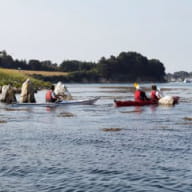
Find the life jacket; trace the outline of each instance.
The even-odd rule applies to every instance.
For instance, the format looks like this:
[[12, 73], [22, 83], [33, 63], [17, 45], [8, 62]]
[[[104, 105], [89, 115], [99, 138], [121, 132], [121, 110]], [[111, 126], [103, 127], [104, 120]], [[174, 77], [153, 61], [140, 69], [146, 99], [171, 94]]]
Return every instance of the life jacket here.
[[141, 101], [142, 100], [141, 97], [141, 90], [136, 90], [134, 94], [135, 101]]
[[156, 91], [154, 90], [152, 90], [150, 95], [152, 100], [158, 100], [158, 97], [156, 95]]
[[53, 98], [52, 95], [52, 91], [50, 90], [48, 90], [45, 96], [46, 102], [53, 102], [57, 99], [55, 98]]
[[144, 91], [137, 89], [139, 90], [136, 90], [134, 95], [135, 101], [148, 101], [149, 100], [146, 95]]

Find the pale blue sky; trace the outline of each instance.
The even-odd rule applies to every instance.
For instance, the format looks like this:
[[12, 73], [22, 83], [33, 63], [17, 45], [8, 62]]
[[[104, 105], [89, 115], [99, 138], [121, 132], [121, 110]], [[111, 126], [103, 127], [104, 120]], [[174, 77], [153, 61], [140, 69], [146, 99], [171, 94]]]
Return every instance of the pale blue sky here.
[[5, 50], [15, 58], [28, 60], [31, 59], [50, 60], [59, 63], [67, 59], [75, 59], [85, 61], [98, 61], [102, 56], [109, 57], [112, 55], [116, 56], [123, 51], [135, 51], [149, 58], [155, 58], [163, 62], [166, 68], [166, 72], [173, 72], [183, 70], [191, 72], [192, 60], [191, 54], [192, 48], [192, 0], [0, 0], [1, 9], [0, 14], [1, 21], [0, 30], [0, 50]]

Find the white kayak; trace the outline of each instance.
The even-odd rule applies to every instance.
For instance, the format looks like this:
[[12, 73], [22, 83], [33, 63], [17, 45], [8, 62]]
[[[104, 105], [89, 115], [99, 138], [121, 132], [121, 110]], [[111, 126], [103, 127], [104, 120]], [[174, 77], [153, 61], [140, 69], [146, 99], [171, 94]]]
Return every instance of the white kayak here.
[[26, 106], [33, 107], [53, 107], [67, 105], [91, 105], [95, 103], [100, 97], [96, 97], [92, 98], [79, 100], [65, 100], [60, 102], [52, 103], [18, 103], [10, 104], [14, 107], [22, 107]]

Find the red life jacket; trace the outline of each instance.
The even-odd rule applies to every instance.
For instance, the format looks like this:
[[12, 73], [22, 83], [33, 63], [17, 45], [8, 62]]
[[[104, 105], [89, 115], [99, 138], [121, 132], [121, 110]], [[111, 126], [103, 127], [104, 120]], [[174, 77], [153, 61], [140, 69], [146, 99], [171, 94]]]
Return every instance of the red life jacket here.
[[156, 95], [156, 91], [154, 90], [152, 90], [150, 95], [152, 100], [158, 100], [158, 97]]
[[53, 102], [54, 98], [52, 96], [52, 91], [50, 90], [48, 90], [45, 96], [46, 102]]
[[136, 90], [134, 94], [135, 101], [141, 101], [141, 91], [140, 90]]

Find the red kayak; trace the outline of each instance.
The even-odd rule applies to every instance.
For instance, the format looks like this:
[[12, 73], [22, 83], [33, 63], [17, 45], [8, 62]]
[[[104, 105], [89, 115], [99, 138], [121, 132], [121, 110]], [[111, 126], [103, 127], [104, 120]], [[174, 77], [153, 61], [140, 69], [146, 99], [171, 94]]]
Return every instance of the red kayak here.
[[[143, 101], [138, 101], [126, 100], [122, 101], [114, 100], [114, 101], [116, 107], [131, 106], [138, 106], [153, 105], [158, 105], [158, 101], [149, 100]], [[178, 103], [179, 99], [180, 98], [176, 96], [172, 98], [174, 98], [174, 102], [173, 105]]]
[[156, 101], [149, 100], [143, 101], [133, 101], [129, 100], [121, 101], [114, 100], [115, 105], [116, 107], [131, 106], [137, 106], [152, 105], [156, 105], [159, 103]]

